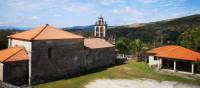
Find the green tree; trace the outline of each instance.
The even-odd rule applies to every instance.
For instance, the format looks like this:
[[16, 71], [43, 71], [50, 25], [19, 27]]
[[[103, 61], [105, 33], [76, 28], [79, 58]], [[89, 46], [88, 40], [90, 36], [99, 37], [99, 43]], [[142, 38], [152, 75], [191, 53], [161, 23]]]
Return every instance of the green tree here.
[[189, 29], [182, 33], [179, 37], [179, 41], [180, 45], [181, 45], [187, 48], [200, 52], [200, 27], [196, 28], [193, 28]]
[[146, 43], [145, 43], [139, 39], [134, 39], [136, 40], [131, 41], [129, 45], [129, 53], [136, 55], [136, 57], [138, 60], [141, 59], [142, 55], [144, 55], [145, 51], [152, 47], [150, 44]]
[[127, 54], [129, 50], [129, 46], [130, 40], [128, 38], [122, 37], [118, 39], [116, 43], [116, 47], [120, 50], [121, 53], [126, 53]]

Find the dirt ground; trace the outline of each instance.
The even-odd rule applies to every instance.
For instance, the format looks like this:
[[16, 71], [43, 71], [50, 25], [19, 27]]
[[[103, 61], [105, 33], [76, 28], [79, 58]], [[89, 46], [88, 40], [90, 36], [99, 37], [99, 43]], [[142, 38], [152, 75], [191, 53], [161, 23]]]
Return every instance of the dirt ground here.
[[200, 88], [200, 85], [188, 84], [180, 83], [172, 81], [161, 81], [161, 82], [149, 79], [145, 79], [129, 80], [119, 79], [115, 80], [107, 79], [98, 79], [100, 80], [96, 80], [92, 82], [91, 82], [84, 87], [87, 88]]

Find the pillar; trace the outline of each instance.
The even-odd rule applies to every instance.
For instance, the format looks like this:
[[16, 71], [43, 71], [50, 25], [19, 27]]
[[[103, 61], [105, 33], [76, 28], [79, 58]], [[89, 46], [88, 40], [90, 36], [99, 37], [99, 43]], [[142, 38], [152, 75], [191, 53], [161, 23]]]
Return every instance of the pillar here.
[[194, 74], [194, 63], [192, 63], [191, 66], [191, 73]]
[[106, 35], [106, 27], [104, 25], [103, 30], [104, 30], [103, 33], [103, 37], [107, 36]]
[[158, 64], [157, 69], [160, 70], [160, 62], [159, 57], [157, 57], [153, 56], [153, 60], [155, 58], [157, 58], [158, 62]]
[[159, 58], [159, 69], [163, 68], [162, 67], [162, 58]]
[[31, 51], [28, 51], [28, 56], [29, 60], [28, 67], [29, 65], [28, 69], [29, 67], [29, 72], [28, 75], [29, 73], [28, 82], [29, 86], [31, 86]]
[[12, 45], [11, 42], [11, 38], [9, 38], [8, 41], [8, 47], [9, 49]]
[[96, 38], [96, 31], [97, 27], [95, 25], [94, 31], [94, 35]]
[[176, 61], [174, 59], [174, 72], [176, 72]]

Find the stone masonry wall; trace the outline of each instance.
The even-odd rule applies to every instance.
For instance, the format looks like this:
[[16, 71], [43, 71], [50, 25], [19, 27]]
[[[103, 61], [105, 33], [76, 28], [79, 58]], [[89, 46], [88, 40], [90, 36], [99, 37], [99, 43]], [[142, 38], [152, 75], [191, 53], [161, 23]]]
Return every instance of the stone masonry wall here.
[[19, 61], [15, 62], [5, 62], [4, 65], [3, 79], [4, 81], [12, 84], [17, 85], [27, 84], [28, 82], [28, 61]]
[[84, 69], [84, 52], [83, 39], [71, 39], [69, 40], [61, 40], [37, 41], [33, 41], [32, 46], [32, 63], [31, 61], [32, 69], [31, 68], [32, 72], [31, 74], [32, 76], [32, 83], [34, 84], [56, 79], [70, 76], [72, 74], [74, 74], [82, 72]]
[[86, 47], [86, 53], [85, 51], [86, 59], [86, 66], [88, 70], [102, 67], [110, 65], [115, 63], [116, 55], [115, 50], [114, 52], [114, 47], [110, 47], [112, 48], [108, 48], [92, 49], [87, 49]]

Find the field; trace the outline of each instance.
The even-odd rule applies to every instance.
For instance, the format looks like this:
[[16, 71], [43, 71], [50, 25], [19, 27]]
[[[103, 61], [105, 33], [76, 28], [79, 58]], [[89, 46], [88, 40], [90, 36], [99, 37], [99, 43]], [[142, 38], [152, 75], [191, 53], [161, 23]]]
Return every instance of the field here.
[[109, 67], [107, 69], [101, 70], [80, 76], [71, 78], [65, 79], [60, 80], [46, 83], [33, 86], [36, 88], [84, 88], [84, 86], [90, 82], [91, 82], [97, 79], [132, 79], [145, 78], [152, 79], [160, 81], [165, 81], [163, 80], [170, 81], [175, 81], [185, 83], [189, 83], [200, 84], [200, 79], [195, 79], [187, 78], [180, 76], [178, 76], [174, 74], [167, 74], [158, 72], [149, 67], [145, 62], [128, 61], [123, 64]]

